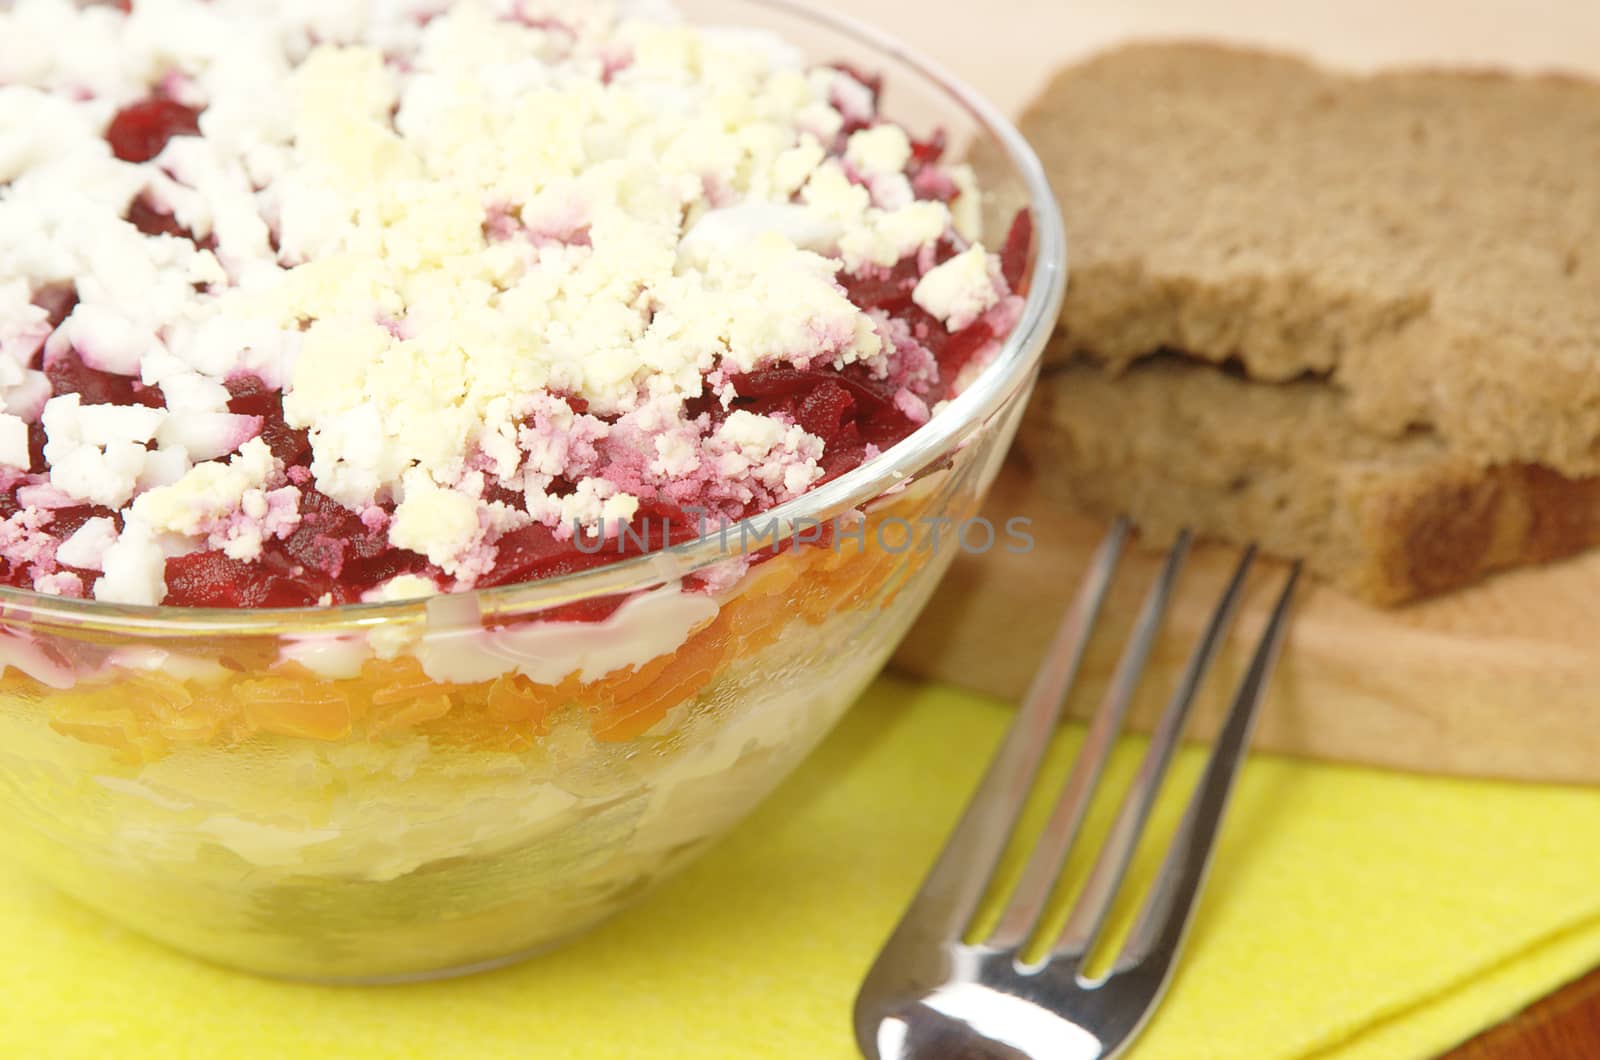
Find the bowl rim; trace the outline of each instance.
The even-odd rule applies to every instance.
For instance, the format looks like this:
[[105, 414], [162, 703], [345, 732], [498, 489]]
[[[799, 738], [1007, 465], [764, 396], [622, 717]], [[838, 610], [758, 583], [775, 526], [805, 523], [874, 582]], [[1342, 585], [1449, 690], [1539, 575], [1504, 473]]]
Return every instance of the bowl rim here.
[[281, 636], [358, 631], [392, 623], [446, 620], [454, 628], [460, 620], [538, 612], [575, 602], [654, 588], [760, 548], [777, 526], [782, 537], [890, 493], [947, 453], [968, 430], [995, 414], [1027, 380], [1041, 357], [1045, 335], [1056, 323], [1064, 296], [1067, 260], [1065, 225], [1040, 159], [1011, 121], [998, 108], [942, 66], [886, 33], [846, 14], [820, 10], [801, 0], [738, 0], [832, 30], [902, 64], [946, 95], [1000, 145], [1026, 190], [1034, 241], [1027, 295], [1019, 319], [995, 355], [969, 386], [905, 439], [848, 472], [779, 506], [713, 530], [695, 541], [578, 572], [534, 581], [402, 600], [284, 608], [201, 608], [172, 605], [136, 605], [58, 596], [0, 585], [0, 621], [8, 625], [49, 625], [173, 638], [231, 635]]

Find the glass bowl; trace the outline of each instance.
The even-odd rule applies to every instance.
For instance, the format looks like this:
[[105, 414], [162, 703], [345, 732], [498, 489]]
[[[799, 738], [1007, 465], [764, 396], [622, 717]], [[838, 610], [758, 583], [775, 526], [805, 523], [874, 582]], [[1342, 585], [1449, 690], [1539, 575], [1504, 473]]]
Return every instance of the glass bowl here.
[[1065, 269], [1062, 224], [1037, 159], [1007, 121], [953, 79], [876, 33], [782, 0], [704, 0], [681, 5], [691, 21], [774, 29], [817, 61], [844, 62], [885, 76], [885, 113], [917, 133], [943, 128], [953, 151], [986, 160], [985, 241], [997, 246], [1018, 209], [1031, 211], [1035, 234], [1021, 321], [978, 376], [914, 435], [856, 470], [760, 517], [673, 549], [550, 581], [402, 603], [249, 611], [124, 607], [0, 589], [0, 843], [40, 877], [134, 930], [214, 962], [268, 975], [328, 981], [404, 980], [471, 971], [523, 957], [581, 931], [633, 901], [749, 812], [814, 746], [881, 667], [959, 548], [1022, 548], [1021, 534], [973, 520], [1014, 432], [1061, 300]]

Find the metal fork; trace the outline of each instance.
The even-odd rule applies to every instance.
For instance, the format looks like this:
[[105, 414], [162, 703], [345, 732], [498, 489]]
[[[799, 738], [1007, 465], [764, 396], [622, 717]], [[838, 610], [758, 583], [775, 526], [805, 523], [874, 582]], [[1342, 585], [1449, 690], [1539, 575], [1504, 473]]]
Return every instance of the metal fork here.
[[1246, 551], [1184, 668], [1106, 840], [1062, 930], [1038, 962], [1024, 960], [1120, 730], [1191, 543], [1187, 532], [1180, 536], [1151, 588], [1046, 827], [994, 929], [980, 944], [963, 942], [1022, 811], [1079, 666], [1130, 531], [1120, 519], [1097, 551], [1077, 597], [1068, 609], [1014, 723], [949, 841], [863, 983], [853, 1013], [858, 1046], [867, 1058], [962, 1058], [966, 1060], [1087, 1060], [1118, 1055], [1137, 1036], [1167, 987], [1260, 702], [1276, 662], [1299, 572], [1297, 563], [1286, 581], [1155, 882], [1109, 972], [1092, 979], [1084, 973], [1091, 949], [1101, 935], [1202, 681], [1230, 626], [1255, 550]]

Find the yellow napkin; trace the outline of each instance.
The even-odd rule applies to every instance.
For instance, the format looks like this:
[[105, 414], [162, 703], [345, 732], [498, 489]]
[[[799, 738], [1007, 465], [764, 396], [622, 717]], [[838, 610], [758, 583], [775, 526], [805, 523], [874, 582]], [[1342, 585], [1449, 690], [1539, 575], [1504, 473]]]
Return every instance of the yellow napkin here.
[[[644, 904], [565, 949], [528, 964], [475, 978], [399, 988], [321, 988], [264, 981], [200, 964], [133, 937], [0, 866], [0, 1057], [744, 1057], [846, 1058], [853, 1055], [847, 1017], [855, 985], [937, 849], [1012, 713], [1004, 704], [949, 690], [884, 680], [868, 694], [819, 753], [735, 834]], [[1594, 791], [1424, 779], [1260, 757], [1245, 769], [1173, 994], [1134, 1053], [1136, 1058], [1425, 1057], [1442, 1050], [1600, 961], [1600, 799]], [[1051, 762], [1059, 776], [1079, 735], [1066, 731]], [[1133, 741], [1120, 749], [1113, 773], [1126, 776], [1140, 747]], [[1187, 751], [1178, 770], [1193, 775], [1199, 756]]]

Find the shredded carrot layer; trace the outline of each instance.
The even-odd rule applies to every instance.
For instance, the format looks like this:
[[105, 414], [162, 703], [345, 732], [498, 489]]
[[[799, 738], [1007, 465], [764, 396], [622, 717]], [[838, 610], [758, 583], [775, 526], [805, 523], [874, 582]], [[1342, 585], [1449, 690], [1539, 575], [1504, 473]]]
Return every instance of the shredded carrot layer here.
[[237, 644], [220, 661], [237, 675], [185, 681], [158, 671], [123, 671], [107, 683], [56, 692], [11, 668], [0, 677], [0, 702], [35, 701], [48, 712], [53, 729], [76, 740], [113, 748], [126, 761], [149, 761], [186, 745], [230, 746], [263, 734], [326, 742], [357, 738], [381, 742], [405, 733], [420, 733], [441, 744], [504, 750], [524, 750], [549, 732], [552, 719], [562, 711], [587, 720], [593, 737], [600, 742], [629, 742], [657, 726], [673, 708], [694, 700], [732, 662], [772, 645], [796, 621], [815, 626], [842, 611], [880, 608], [929, 557], [925, 533], [915, 533], [907, 548], [891, 552], [878, 547], [875, 533], [880, 520], [905, 513], [887, 509], [868, 519], [866, 546], [791, 548], [754, 567], [712, 621], [692, 633], [675, 652], [583, 682], [575, 673], [556, 685], [541, 684], [518, 672], [471, 684], [447, 684], [429, 678], [415, 658], [371, 659], [349, 680], [329, 680], [292, 661], [254, 669], [242, 665]]

